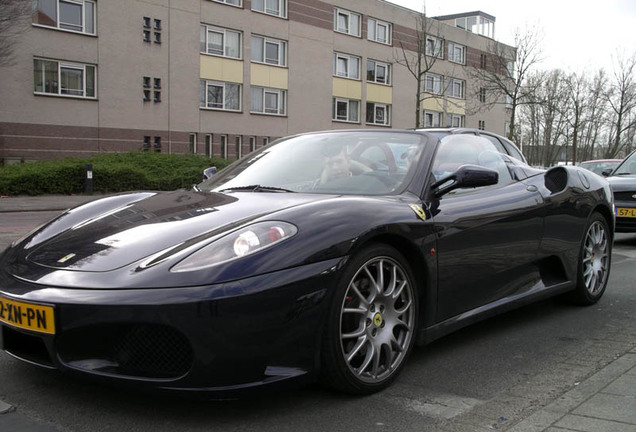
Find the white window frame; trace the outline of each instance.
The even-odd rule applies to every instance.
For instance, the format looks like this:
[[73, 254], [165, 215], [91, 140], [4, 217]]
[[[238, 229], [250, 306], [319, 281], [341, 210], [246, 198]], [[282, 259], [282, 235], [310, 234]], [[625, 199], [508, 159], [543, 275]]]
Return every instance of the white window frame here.
[[432, 94], [439, 95], [443, 94], [443, 78], [441, 75], [430, 73], [426, 73], [424, 79], [424, 92]]
[[[251, 5], [251, 10], [257, 12], [285, 19], [287, 18], [287, 0], [252, 0]], [[268, 3], [277, 3], [277, 9], [268, 8]]]
[[188, 149], [190, 153], [195, 154], [197, 153], [197, 134], [195, 133], [190, 133], [189, 136], [189, 149]]
[[[332, 105], [332, 120], [339, 122], [356, 123], [360, 123], [360, 107], [361, 101], [359, 100], [350, 99], [334, 97]], [[346, 104], [347, 117], [346, 119], [338, 118], [337, 107], [340, 102]], [[355, 110], [351, 109], [354, 101], [357, 105], [357, 109]]]
[[[351, 79], [360, 80], [360, 73], [361, 59], [360, 57], [337, 52], [335, 52], [334, 55], [333, 71], [333, 75], [337, 77]], [[352, 72], [351, 63], [356, 61], [357, 65], [357, 75]], [[346, 70], [342, 71], [340, 67], [340, 61], [345, 62], [346, 66]]]
[[210, 158], [213, 157], [213, 139], [212, 134], [206, 134], [205, 137], [205, 156]]
[[[203, 97], [200, 103], [200, 108], [202, 109], [220, 111], [241, 112], [242, 88], [242, 84], [227, 82], [201, 79], [201, 85], [203, 92]], [[217, 107], [209, 106], [210, 102], [208, 99], [208, 86], [223, 87], [223, 107]], [[238, 102], [238, 108], [226, 108], [228, 101], [227, 97], [228, 91], [227, 92], [228, 86], [237, 86], [238, 94], [237, 98]]]
[[250, 152], [252, 152], [256, 150], [256, 137], [254, 136], [250, 136], [249, 139], [249, 144]]
[[[361, 37], [361, 28], [362, 18], [361, 14], [349, 11], [344, 9], [338, 8], [334, 8], [334, 31], [344, 34], [357, 37]], [[345, 17], [347, 24], [347, 28], [342, 29], [339, 25], [339, 19], [341, 16]], [[352, 24], [352, 16], [357, 20], [357, 25]]]
[[243, 4], [243, 0], [210, 0], [217, 3], [221, 3], [226, 4], [230, 6], [238, 7], [242, 8]]
[[226, 159], [228, 158], [228, 136], [224, 134], [225, 135], [220, 135], [220, 146], [221, 158]]
[[425, 53], [426, 55], [438, 58], [443, 58], [444, 48], [444, 40], [435, 36], [427, 35], [425, 43]]
[[465, 117], [464, 115], [454, 114], [448, 114], [447, 118], [448, 120], [448, 127], [464, 127], [465, 123]]
[[235, 140], [236, 149], [236, 153], [237, 159], [240, 159], [242, 156], [242, 135], [236, 135]]
[[[260, 92], [261, 111], [254, 107], [253, 103], [251, 103], [250, 113], [280, 116], [286, 116], [287, 91], [283, 89], [278, 89], [255, 86], [251, 86], [251, 101], [253, 102], [255, 97], [258, 96], [255, 92]], [[275, 109], [269, 109], [267, 106], [267, 95], [271, 96], [275, 96], [277, 101]]]
[[[373, 18], [368, 18], [367, 34], [368, 40], [379, 43], [387, 45], [392, 45], [392, 25], [391, 23]], [[379, 33], [380, 27], [385, 29], [386, 38], [381, 40]]]
[[[258, 42], [262, 49], [262, 59], [254, 58], [257, 50], [251, 49], [251, 61], [257, 63], [283, 67], [286, 67], [287, 63], [287, 42], [283, 40], [257, 35], [252, 35], [252, 46]], [[278, 45], [279, 56], [274, 62], [267, 58], [267, 44]]]
[[[64, 97], [84, 99], [97, 99], [97, 66], [93, 64], [88, 64], [47, 59], [36, 57], [34, 59], [34, 94], [39, 95], [50, 95]], [[35, 61], [55, 63], [56, 69], [57, 87], [56, 92], [50, 91], [45, 91], [45, 87], [46, 75], [43, 67], [39, 82], [42, 84], [42, 89], [38, 90], [35, 80]], [[82, 89], [70, 89], [69, 91], [81, 91], [81, 94], [64, 93], [62, 87], [62, 69], [81, 71], [82, 77]], [[87, 78], [90, 72], [93, 76], [93, 82], [94, 86], [92, 95], [87, 95]]]
[[[243, 45], [243, 41], [242, 32], [235, 30], [205, 24], [201, 24], [201, 31], [205, 33], [200, 35], [200, 44], [204, 44], [204, 50], [202, 50], [200, 45], [200, 53], [220, 57], [236, 59], [242, 59]], [[214, 52], [210, 52], [209, 47], [209, 43], [210, 33], [220, 34], [222, 37], [222, 41], [223, 53], [221, 54]], [[231, 33], [232, 34], [238, 35], [238, 54], [235, 56], [227, 53], [229, 46], [227, 42], [227, 35]]]
[[[96, 35], [97, 29], [96, 30], [97, 24], [96, 14], [97, 16], [96, 3], [94, 0], [48, 0], [55, 3], [56, 14], [55, 19], [55, 25], [50, 25], [33, 22], [33, 26], [38, 26], [76, 33], [91, 35]], [[60, 2], [70, 4], [78, 5], [82, 8], [81, 19], [81, 30], [61, 27], [62, 24], [60, 18]], [[92, 31], [87, 31], [87, 16], [88, 12], [86, 8], [87, 4], [91, 5], [92, 11], [92, 16], [90, 17], [92, 21]], [[68, 26], [74, 26], [74, 24], [65, 24]], [[34, 10], [34, 16], [38, 13]]]
[[[372, 102], [367, 102], [366, 107], [367, 112], [366, 119], [366, 124], [380, 126], [391, 126], [391, 105], [387, 104]], [[378, 108], [383, 112], [383, 120], [378, 120], [377, 113]], [[372, 113], [371, 121], [369, 121], [370, 108]]]
[[443, 113], [441, 112], [424, 110], [424, 127], [441, 127], [442, 123]]
[[466, 47], [462, 45], [452, 42], [448, 42], [448, 60], [455, 63], [461, 64], [465, 64], [466, 54]]
[[[367, 81], [377, 84], [391, 86], [392, 74], [392, 65], [389, 63], [379, 61], [371, 59], [367, 59]], [[384, 82], [378, 80], [378, 68], [382, 68], [381, 67], [385, 68], [385, 78]], [[373, 77], [371, 80], [369, 77], [369, 72], [372, 68], [373, 72]]]
[[454, 78], [448, 78], [447, 96], [459, 99], [465, 99], [465, 81], [460, 79]]

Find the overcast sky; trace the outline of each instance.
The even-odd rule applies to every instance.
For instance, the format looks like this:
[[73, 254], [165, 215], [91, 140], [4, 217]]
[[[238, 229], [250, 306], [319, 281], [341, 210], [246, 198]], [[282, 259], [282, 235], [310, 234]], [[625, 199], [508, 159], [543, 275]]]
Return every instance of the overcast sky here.
[[[495, 17], [495, 39], [513, 46], [515, 29], [523, 30], [528, 27], [538, 27], [543, 33], [542, 51], [544, 60], [539, 67], [543, 69], [559, 68], [572, 72], [594, 71], [602, 67], [609, 71], [613, 69], [612, 64], [618, 53], [624, 53], [625, 58], [636, 54], [636, 0], [604, 0], [600, 1], [580, 0], [536, 0], [532, 1], [498, 0], [425, 0], [426, 15], [430, 17], [480, 10]], [[418, 11], [422, 10], [423, 0], [386, 0]]]

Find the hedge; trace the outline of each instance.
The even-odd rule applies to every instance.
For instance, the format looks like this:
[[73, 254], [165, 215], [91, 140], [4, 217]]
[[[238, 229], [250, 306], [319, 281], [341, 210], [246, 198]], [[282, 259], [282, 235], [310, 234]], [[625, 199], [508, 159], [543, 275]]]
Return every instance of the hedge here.
[[87, 159], [71, 158], [54, 161], [43, 161], [0, 166], [0, 195], [76, 194], [85, 193], [86, 164], [92, 164], [94, 192], [110, 193], [134, 190], [173, 190], [190, 186], [201, 181], [202, 173], [205, 168], [215, 165], [219, 170], [228, 165], [230, 161], [190, 154], [169, 154], [149, 152], [132, 152], [99, 155]]

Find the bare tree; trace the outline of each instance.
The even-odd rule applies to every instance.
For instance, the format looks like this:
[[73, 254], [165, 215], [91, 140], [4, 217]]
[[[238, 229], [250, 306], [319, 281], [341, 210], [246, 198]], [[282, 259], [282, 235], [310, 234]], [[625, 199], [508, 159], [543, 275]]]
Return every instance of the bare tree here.
[[588, 93], [586, 105], [587, 106], [586, 117], [583, 139], [583, 146], [584, 154], [586, 159], [593, 159], [599, 156], [598, 152], [601, 143], [604, 139], [603, 136], [605, 132], [607, 121], [607, 102], [606, 98], [607, 88], [607, 78], [606, 73], [603, 69], [599, 69], [595, 74], [588, 86]]
[[510, 127], [508, 133], [509, 139], [514, 139], [517, 122], [517, 111], [520, 106], [534, 100], [533, 96], [541, 80], [528, 81], [527, 79], [533, 68], [542, 60], [540, 31], [536, 28], [529, 28], [523, 33], [517, 29], [514, 36], [515, 49], [492, 40], [487, 49], [488, 59], [487, 67], [474, 68], [471, 73], [478, 86], [484, 89], [494, 103], [507, 103], [510, 107]]
[[568, 76], [564, 81], [566, 89], [567, 103], [564, 107], [565, 109], [562, 114], [569, 125], [572, 133], [572, 161], [575, 165], [577, 161], [577, 154], [580, 136], [583, 132], [586, 120], [585, 115], [588, 100], [587, 96], [588, 90], [588, 83], [583, 73], [575, 73]]
[[624, 135], [636, 126], [636, 54], [633, 54], [630, 58], [626, 59], [622, 56], [618, 58], [617, 67], [614, 72], [614, 79], [607, 97], [607, 101], [611, 110], [612, 118], [612, 136], [610, 140], [606, 154], [607, 157], [615, 157], [620, 154], [628, 152], [631, 148], [632, 143], [627, 140], [622, 140]]
[[0, 66], [10, 64], [12, 61], [15, 39], [19, 34], [25, 30], [25, 19], [31, 14], [31, 2], [26, 0], [0, 0]]
[[[439, 58], [443, 58], [444, 51], [443, 44], [443, 40], [440, 35], [439, 22], [427, 17], [425, 12], [415, 14], [416, 26], [415, 37], [401, 36], [396, 37], [399, 47], [395, 59], [396, 63], [404, 66], [415, 79], [416, 85], [415, 128], [422, 128], [421, 110], [422, 102], [428, 98], [434, 97], [435, 98], [440, 97], [425, 91], [425, 83], [426, 75], [433, 67]], [[443, 84], [439, 82], [439, 93], [443, 94], [445, 93]]]

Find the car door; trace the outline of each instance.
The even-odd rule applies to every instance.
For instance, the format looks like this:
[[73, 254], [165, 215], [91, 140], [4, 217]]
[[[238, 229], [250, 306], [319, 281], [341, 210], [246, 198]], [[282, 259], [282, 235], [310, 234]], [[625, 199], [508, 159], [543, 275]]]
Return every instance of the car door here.
[[430, 205], [437, 234], [436, 254], [438, 267], [437, 322], [442, 321], [481, 307], [524, 290], [536, 282], [540, 278], [534, 265], [543, 231], [543, 200], [537, 189], [514, 179], [507, 167], [505, 161], [507, 156], [501, 154], [494, 145], [483, 137], [464, 135], [454, 135], [443, 138], [433, 163], [433, 173], [439, 181], [452, 170], [464, 164], [471, 164], [489, 167], [498, 171], [499, 179], [496, 185], [467, 189], [458, 189], [431, 201]]

